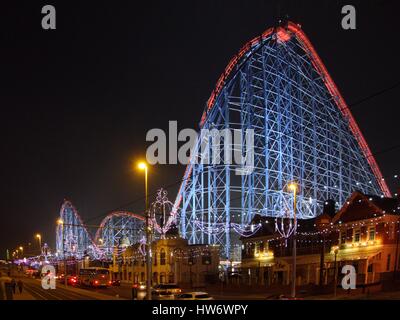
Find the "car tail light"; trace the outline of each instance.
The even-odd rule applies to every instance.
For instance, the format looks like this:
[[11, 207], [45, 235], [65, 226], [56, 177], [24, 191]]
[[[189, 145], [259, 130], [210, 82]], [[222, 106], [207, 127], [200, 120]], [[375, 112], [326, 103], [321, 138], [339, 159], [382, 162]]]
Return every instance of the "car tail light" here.
[[95, 283], [97, 285], [99, 283], [98, 280], [95, 280], [94, 284]]

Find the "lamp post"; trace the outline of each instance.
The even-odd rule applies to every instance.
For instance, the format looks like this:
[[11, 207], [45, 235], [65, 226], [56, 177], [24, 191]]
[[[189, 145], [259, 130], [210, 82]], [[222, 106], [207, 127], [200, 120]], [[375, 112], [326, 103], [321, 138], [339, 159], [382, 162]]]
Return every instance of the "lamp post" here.
[[61, 226], [62, 238], [62, 247], [63, 255], [64, 273], [64, 282], [66, 288], [67, 286], [67, 266], [65, 254], [66, 253], [65, 248], [64, 228], [64, 222], [62, 219], [58, 219], [57, 222], [58, 225]]
[[39, 245], [39, 255], [43, 254], [42, 253], [41, 237], [41, 236], [40, 234], [36, 234], [36, 238], [38, 239]]
[[337, 281], [338, 275], [337, 260], [337, 256], [339, 249], [336, 245], [333, 249], [334, 249], [334, 296], [336, 299], [337, 293]]
[[294, 226], [293, 237], [292, 262], [292, 282], [291, 295], [294, 299], [296, 295], [296, 256], [297, 258], [296, 251], [297, 247], [296, 246], [296, 231], [297, 227], [296, 208], [296, 204], [297, 184], [292, 182], [288, 185], [288, 189], [293, 192], [293, 212]]
[[152, 272], [151, 267], [152, 269], [151, 255], [150, 257], [151, 251], [151, 234], [149, 217], [148, 202], [148, 168], [146, 163], [140, 162], [138, 166], [140, 170], [144, 170], [145, 176], [145, 214], [146, 220], [145, 218], [146, 238], [146, 272], [147, 276], [146, 283], [146, 294], [147, 300], [151, 300], [151, 276]]
[[21, 252], [21, 258], [23, 258], [23, 247], [21, 246], [20, 245], [19, 249]]

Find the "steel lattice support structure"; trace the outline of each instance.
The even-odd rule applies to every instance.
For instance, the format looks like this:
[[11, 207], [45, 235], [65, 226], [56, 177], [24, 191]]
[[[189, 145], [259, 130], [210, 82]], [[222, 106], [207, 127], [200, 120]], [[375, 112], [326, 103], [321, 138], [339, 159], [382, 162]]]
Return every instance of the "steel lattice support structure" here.
[[118, 212], [113, 212], [104, 218], [99, 228], [96, 233], [95, 242], [106, 257], [111, 257], [116, 246], [117, 247], [125, 247], [139, 242], [144, 235], [144, 217], [125, 211], [120, 211]]
[[[231, 61], [218, 82], [209, 100], [201, 121], [201, 129], [237, 129], [243, 133], [246, 129], [254, 129], [254, 171], [248, 175], [239, 176], [235, 174], [236, 165], [191, 163], [187, 166], [182, 184], [174, 205], [174, 210], [180, 209], [180, 232], [191, 243], [219, 244], [223, 247], [222, 257], [237, 259], [240, 252], [238, 235], [232, 230], [232, 223], [248, 224], [256, 213], [275, 217], [282, 216], [288, 208], [293, 208], [293, 197], [286, 187], [289, 182], [296, 181], [300, 186], [297, 202], [298, 218], [303, 219], [311, 218], [321, 213], [323, 200], [334, 199], [340, 206], [354, 190], [360, 190], [364, 193], [389, 196], [390, 194], [372, 154], [347, 106], [312, 45], [298, 25], [289, 22], [284, 25], [269, 29], [260, 36], [247, 43]], [[198, 222], [210, 225], [223, 225], [226, 232], [206, 233], [195, 226]], [[193, 156], [198, 156], [198, 147], [204, 142], [200, 134]], [[211, 151], [212, 141], [208, 142]]]
[[139, 215], [125, 211], [112, 212], [104, 218], [99, 226], [92, 226], [98, 229], [94, 238], [91, 235], [75, 207], [74, 207], [70, 201], [64, 201], [60, 210], [60, 214], [59, 218], [63, 224], [58, 224], [56, 230], [56, 250], [58, 258], [71, 257], [82, 259], [85, 255], [89, 255], [93, 259], [111, 259], [114, 249], [123, 246], [139, 242], [144, 234], [144, 218]]
[[61, 258], [74, 257], [78, 259], [82, 258], [87, 254], [93, 257], [98, 257], [97, 249], [91, 236], [85, 227], [79, 213], [70, 201], [64, 201], [60, 210], [60, 214], [59, 218], [62, 222], [57, 225], [56, 230], [56, 252], [58, 257]]

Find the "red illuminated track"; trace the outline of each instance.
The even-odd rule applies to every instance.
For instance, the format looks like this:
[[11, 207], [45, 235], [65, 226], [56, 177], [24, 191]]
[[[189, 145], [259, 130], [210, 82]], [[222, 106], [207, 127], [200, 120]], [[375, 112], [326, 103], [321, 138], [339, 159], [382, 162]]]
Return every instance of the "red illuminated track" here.
[[349, 126], [373, 172], [382, 191], [385, 196], [390, 197], [391, 193], [386, 183], [366, 141], [359, 128], [347, 105], [313, 46], [299, 25], [289, 21], [286, 28], [281, 27], [268, 29], [260, 36], [253, 39], [245, 44], [236, 56], [232, 58], [225, 69], [224, 73], [220, 77], [207, 103], [207, 109], [203, 114], [201, 119], [200, 126], [202, 127], [210, 110], [212, 109], [218, 96], [232, 72], [234, 68], [251, 49], [259, 44], [273, 33], [276, 32], [280, 41], [286, 41], [295, 36], [305, 51], [309, 56], [314, 66], [319, 73], [332, 97], [344, 117], [349, 120]]

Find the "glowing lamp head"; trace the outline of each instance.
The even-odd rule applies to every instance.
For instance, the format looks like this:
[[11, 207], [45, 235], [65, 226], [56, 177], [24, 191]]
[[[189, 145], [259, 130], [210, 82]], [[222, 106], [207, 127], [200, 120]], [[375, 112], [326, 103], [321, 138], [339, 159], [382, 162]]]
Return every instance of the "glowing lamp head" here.
[[147, 166], [145, 162], [141, 162], [138, 164], [138, 168], [141, 170], [146, 170], [147, 168]]
[[333, 246], [332, 248], [332, 252], [336, 254], [339, 252], [339, 246]]
[[40, 239], [41, 237], [41, 235], [40, 234], [36, 234], [36, 238]]
[[65, 222], [61, 219], [58, 219], [57, 222], [58, 225], [61, 225]]
[[297, 190], [297, 184], [292, 182], [293, 183], [291, 183], [288, 185], [288, 189], [293, 192], [296, 192]]
[[23, 251], [23, 247], [21, 246], [20, 245], [19, 250]]

